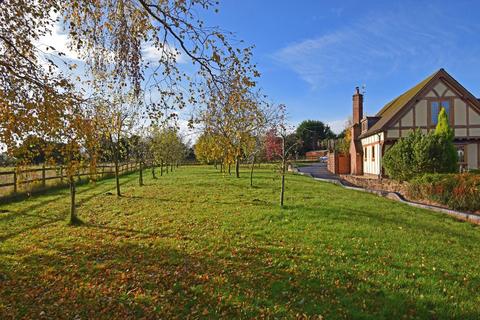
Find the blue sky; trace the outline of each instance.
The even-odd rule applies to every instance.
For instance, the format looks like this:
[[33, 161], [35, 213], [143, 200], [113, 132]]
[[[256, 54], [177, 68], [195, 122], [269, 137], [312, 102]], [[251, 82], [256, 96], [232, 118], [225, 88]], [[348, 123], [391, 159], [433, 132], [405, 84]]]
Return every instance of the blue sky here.
[[365, 112], [373, 115], [386, 103], [438, 69], [443, 67], [476, 96], [480, 96], [480, 51], [478, 13], [480, 9], [480, 1], [387, 1], [255, 0], [221, 0], [219, 14], [207, 16], [207, 25], [218, 25], [227, 30], [235, 32], [237, 37], [255, 46], [255, 58], [262, 76], [259, 84], [274, 102], [288, 105], [290, 122], [297, 123], [305, 119], [316, 119], [329, 123], [338, 131], [351, 113], [351, 99], [355, 86], [366, 85]]

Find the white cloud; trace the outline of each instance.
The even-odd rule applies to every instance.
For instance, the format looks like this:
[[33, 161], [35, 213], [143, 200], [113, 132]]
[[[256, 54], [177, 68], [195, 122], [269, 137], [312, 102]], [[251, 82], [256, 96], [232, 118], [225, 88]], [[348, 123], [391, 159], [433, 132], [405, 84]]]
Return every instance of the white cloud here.
[[[35, 44], [38, 49], [42, 51], [47, 55], [55, 54], [57, 57], [60, 52], [63, 56], [64, 54], [63, 58], [76, 61], [81, 61], [81, 59], [77, 53], [69, 48], [68, 43], [69, 45], [68, 35], [63, 29], [63, 23], [59, 20], [51, 26], [50, 31], [45, 35], [40, 38]], [[56, 50], [54, 51], [51, 50], [52, 46]], [[56, 17], [53, 18], [56, 19]]]
[[339, 119], [341, 120], [337, 120], [329, 121], [326, 123], [335, 134], [339, 134], [340, 133], [345, 129], [348, 119]]
[[325, 84], [348, 80], [363, 81], [373, 78], [382, 78], [400, 68], [412, 70], [423, 69], [435, 70], [448, 62], [450, 64], [472, 54], [471, 50], [465, 48], [466, 44], [464, 38], [466, 30], [474, 36], [478, 29], [472, 30], [471, 26], [467, 29], [461, 20], [455, 21], [445, 13], [431, 11], [426, 15], [423, 9], [416, 12], [398, 10], [392, 13], [384, 12], [375, 16], [364, 18], [360, 21], [317, 37], [294, 43], [274, 53], [272, 57], [277, 62], [293, 71], [313, 89], [326, 86]]
[[181, 64], [186, 63], [184, 56], [175, 48], [168, 45], [165, 45], [164, 49], [155, 45], [150, 42], [143, 44], [142, 53], [144, 60], [153, 64], [158, 63], [161, 56], [167, 54], [175, 58], [176, 62]]

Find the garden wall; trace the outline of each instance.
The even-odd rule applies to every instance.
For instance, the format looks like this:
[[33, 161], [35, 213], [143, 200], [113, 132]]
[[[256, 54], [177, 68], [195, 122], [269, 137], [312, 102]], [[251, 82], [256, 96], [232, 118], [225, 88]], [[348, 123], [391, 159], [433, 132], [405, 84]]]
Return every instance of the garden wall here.
[[369, 176], [365, 176], [343, 175], [339, 175], [342, 179], [347, 181], [354, 185], [367, 189], [374, 190], [393, 192], [397, 192], [403, 195], [406, 195], [408, 190], [408, 183], [404, 182], [403, 183], [388, 179], [382, 178], [382, 179], [367, 177]]
[[328, 171], [329, 171], [335, 174], [349, 174], [350, 172], [350, 159], [349, 155], [340, 154], [335, 152], [332, 152], [328, 154], [328, 160], [327, 167]]

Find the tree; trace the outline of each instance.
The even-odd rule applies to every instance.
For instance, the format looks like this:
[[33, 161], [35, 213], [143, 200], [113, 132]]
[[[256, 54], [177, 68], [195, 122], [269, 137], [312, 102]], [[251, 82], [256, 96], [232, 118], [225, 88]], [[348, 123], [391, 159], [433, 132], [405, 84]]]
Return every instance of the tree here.
[[[128, 147], [128, 143], [122, 143], [122, 141], [127, 140], [131, 132], [139, 118], [140, 112], [139, 114], [138, 99], [132, 94], [124, 94], [117, 92], [112, 95], [111, 101], [109, 101], [104, 98], [99, 110], [102, 114], [101, 118], [106, 120], [103, 126], [104, 134], [108, 140], [112, 157], [114, 162], [116, 186], [116, 193], [118, 197], [122, 197], [120, 183], [120, 162], [125, 155], [129, 156]], [[124, 149], [125, 145], [128, 149]]]
[[[209, 87], [209, 100], [206, 108], [200, 111], [197, 121], [203, 125], [203, 132], [212, 137], [216, 137], [214, 142], [218, 144], [223, 152], [222, 160], [224, 165], [228, 165], [230, 174], [230, 165], [235, 163], [235, 174], [238, 179], [240, 176], [240, 161], [251, 156], [255, 145], [255, 135], [258, 135], [269, 121], [268, 105], [261, 101], [263, 97], [259, 91], [253, 91], [255, 84], [251, 79], [255, 76], [255, 71], [253, 67], [243, 67], [239, 68], [238, 64], [232, 63], [227, 71], [222, 74], [224, 81], [219, 87]], [[250, 56], [248, 53], [242, 56], [243, 61], [242, 65], [249, 66]]]
[[180, 135], [177, 128], [164, 126], [164, 127], [153, 126], [152, 130], [150, 150], [154, 162], [160, 163], [161, 169], [161, 175], [163, 175], [163, 168], [166, 164], [167, 174], [170, 167], [170, 171], [172, 171], [177, 163], [183, 160], [186, 154], [187, 148]]
[[335, 150], [341, 153], [346, 155], [350, 153], [349, 152], [351, 141], [351, 130], [352, 122], [350, 119], [346, 121], [345, 125], [345, 129], [338, 135], [337, 135], [334, 147], [335, 147]]
[[274, 159], [280, 159], [280, 172], [281, 178], [280, 201], [280, 205], [283, 209], [284, 206], [285, 180], [288, 159], [292, 156], [292, 152], [299, 143], [300, 141], [294, 142], [289, 139], [291, 136], [286, 120], [286, 105], [279, 105], [277, 110], [278, 114], [277, 120], [272, 128], [268, 132], [267, 137], [265, 141], [266, 145], [265, 146], [267, 158]]
[[[93, 2], [89, 0], [68, 0], [62, 8], [72, 45], [85, 59], [96, 80], [101, 81], [105, 78], [113, 77], [115, 81], [112, 85], [116, 88], [128, 88], [136, 96], [140, 96], [144, 84], [143, 91], [152, 91], [147, 106], [150, 117], [157, 119], [167, 115], [176, 116], [168, 110], [182, 108], [188, 104], [194, 104], [205, 97], [204, 86], [219, 86], [224, 80], [221, 75], [228, 65], [235, 64], [241, 69], [244, 61], [238, 56], [251, 53], [251, 48], [237, 49], [230, 44], [231, 35], [217, 27], [206, 26], [200, 15], [211, 10], [217, 11], [218, 0], [152, 1], [139, 0], [135, 1], [121, 1], [102, 0]], [[156, 62], [145, 59], [145, 46], [158, 53]], [[179, 68], [179, 59], [192, 65], [188, 68]], [[154, 68], [144, 83], [145, 69]], [[194, 70], [187, 74], [186, 70]]]
[[458, 154], [454, 144], [454, 130], [450, 127], [447, 114], [445, 108], [442, 107], [439, 113], [437, 127], [436, 125], [435, 134], [439, 140], [439, 145], [441, 146], [441, 150], [439, 151], [441, 160], [440, 159], [439, 172], [456, 172], [458, 169]]
[[267, 160], [272, 161], [276, 159], [281, 156], [282, 152], [282, 141], [281, 137], [279, 137], [276, 129], [272, 128], [267, 133], [265, 139], [265, 144], [266, 156]]
[[314, 120], [305, 120], [298, 126], [296, 132], [297, 136], [302, 142], [300, 149], [300, 154], [303, 155], [308, 151], [317, 150], [321, 146], [321, 142], [327, 139], [331, 139], [335, 137], [335, 134], [331, 130], [329, 126], [320, 121]]
[[223, 158], [224, 154], [220, 144], [216, 141], [221, 138], [207, 133], [202, 133], [199, 137], [194, 147], [195, 156], [198, 161], [202, 163], [209, 164], [213, 163], [215, 166], [219, 163], [223, 163], [224, 162]]

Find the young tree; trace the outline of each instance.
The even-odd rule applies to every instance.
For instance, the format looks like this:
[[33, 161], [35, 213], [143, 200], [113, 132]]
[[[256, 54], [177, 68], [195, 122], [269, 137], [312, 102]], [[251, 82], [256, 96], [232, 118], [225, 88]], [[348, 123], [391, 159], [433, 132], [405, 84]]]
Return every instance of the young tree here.
[[139, 114], [138, 101], [132, 94], [126, 95], [116, 92], [118, 93], [112, 95], [112, 101], [104, 100], [101, 106], [102, 119], [106, 119], [104, 125], [105, 135], [109, 143], [110, 149], [114, 164], [116, 185], [116, 193], [118, 197], [122, 197], [120, 183], [120, 161], [126, 155], [122, 154], [126, 151], [123, 147], [122, 141], [128, 140], [128, 138], [136, 124], [137, 123]]

